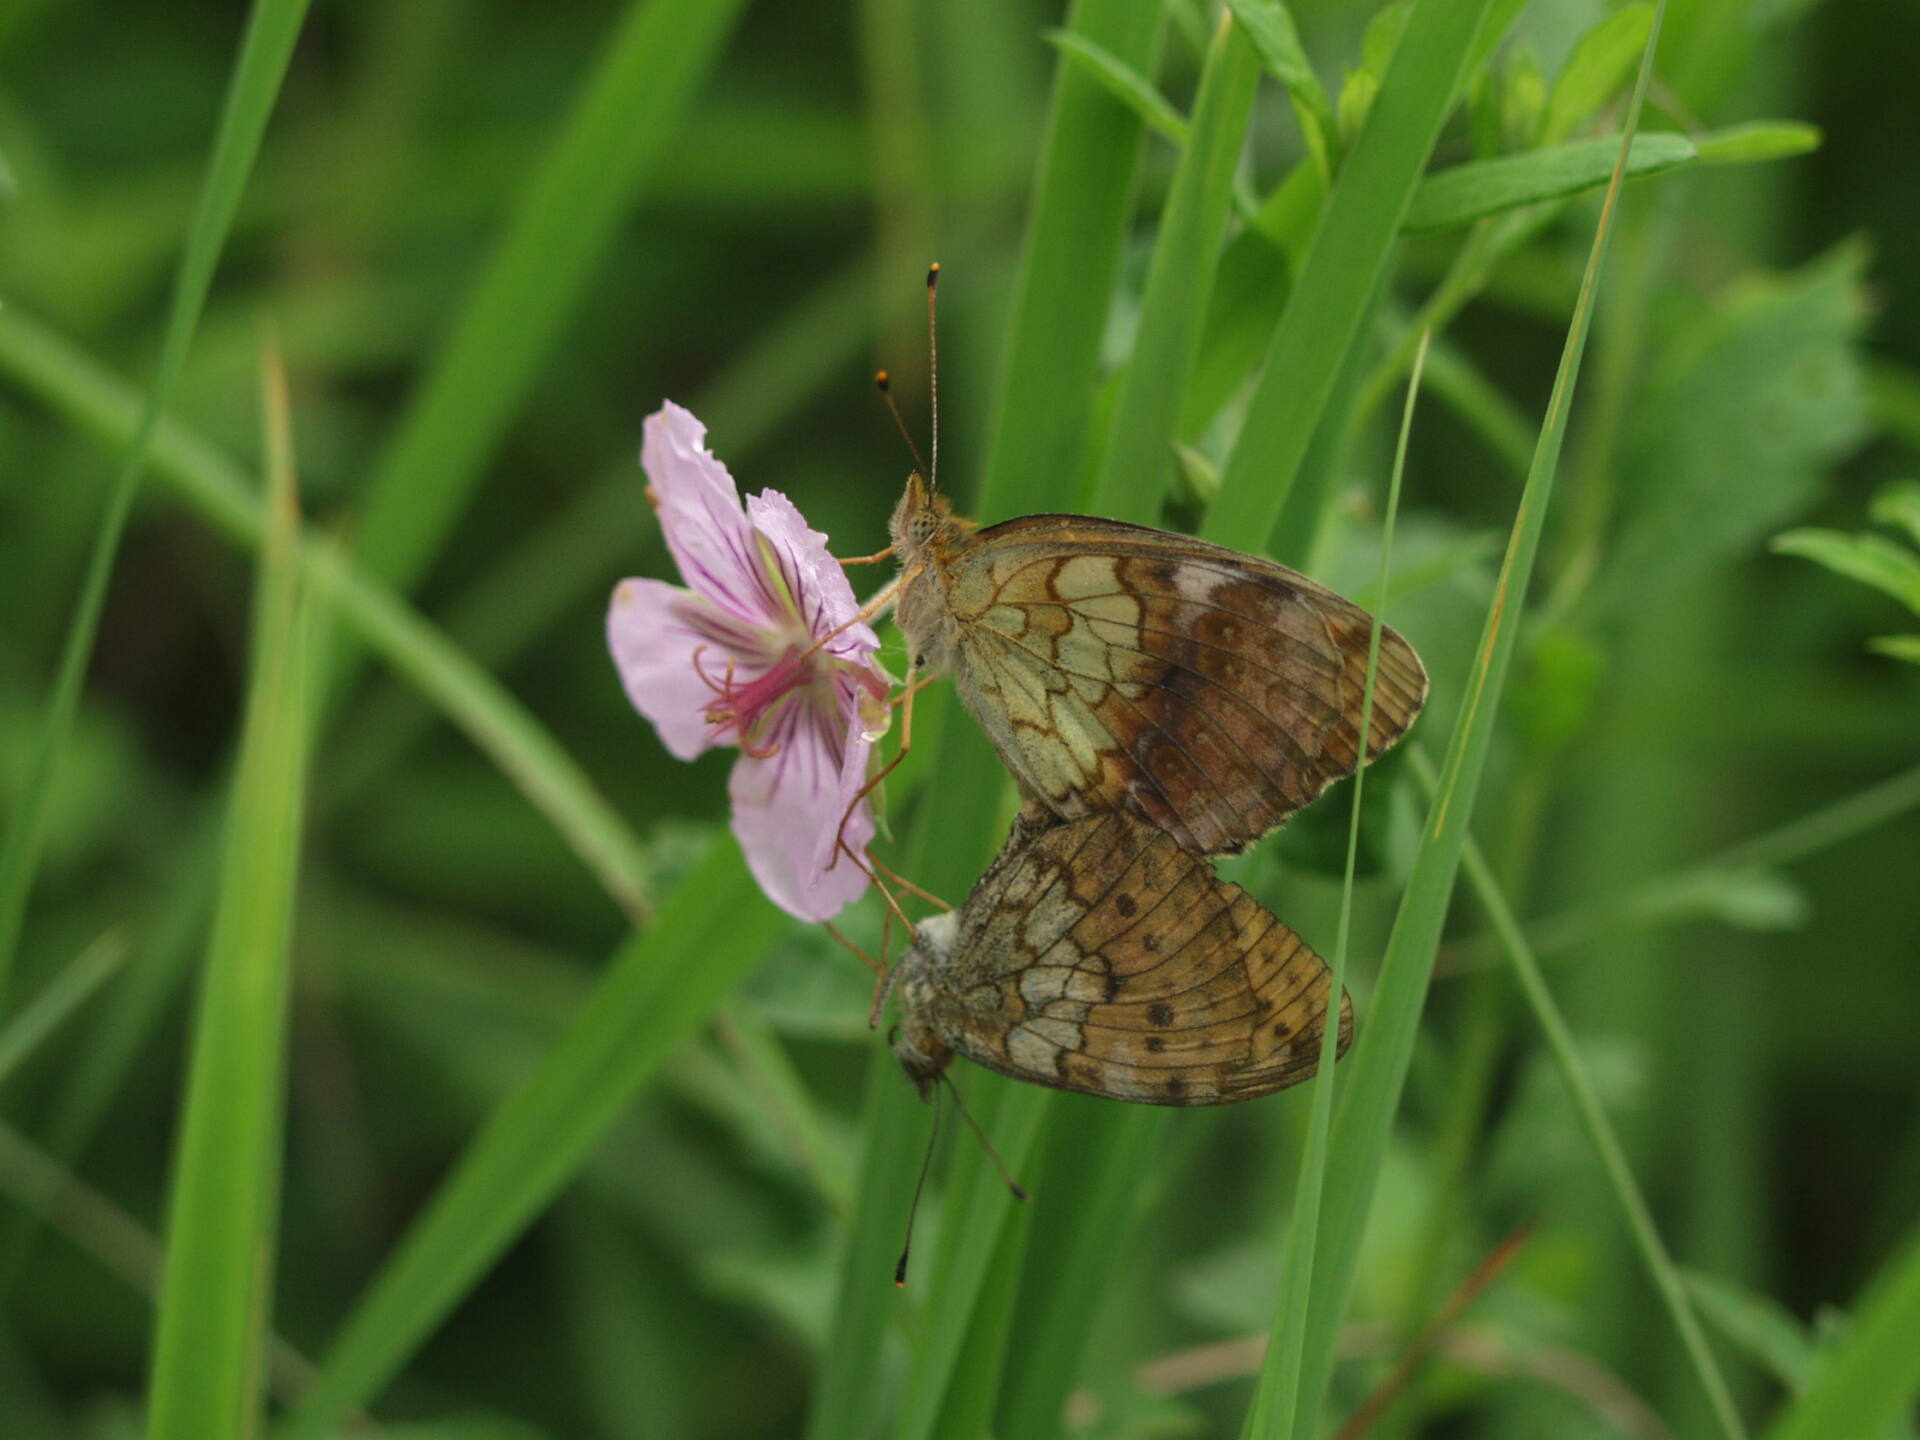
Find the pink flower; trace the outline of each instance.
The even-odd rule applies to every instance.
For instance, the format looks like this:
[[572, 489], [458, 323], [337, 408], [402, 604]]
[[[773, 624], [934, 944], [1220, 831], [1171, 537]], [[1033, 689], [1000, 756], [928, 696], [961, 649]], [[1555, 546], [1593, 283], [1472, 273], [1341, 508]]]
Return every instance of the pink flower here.
[[[866, 890], [867, 876], [850, 861], [833, 865], [840, 822], [865, 781], [873, 744], [890, 724], [891, 677], [870, 658], [879, 645], [838, 562], [784, 494], [766, 489], [742, 505], [729, 471], [704, 446], [705, 426], [671, 401], [646, 420], [641, 458], [667, 542], [688, 589], [645, 578], [623, 580], [614, 589], [607, 622], [608, 644], [628, 696], [675, 756], [686, 761], [715, 745], [740, 747], [729, 785], [735, 832], [754, 877], [774, 903], [803, 920], [828, 920]], [[875, 833], [871, 808], [862, 800], [846, 824], [843, 840], [858, 856]]]

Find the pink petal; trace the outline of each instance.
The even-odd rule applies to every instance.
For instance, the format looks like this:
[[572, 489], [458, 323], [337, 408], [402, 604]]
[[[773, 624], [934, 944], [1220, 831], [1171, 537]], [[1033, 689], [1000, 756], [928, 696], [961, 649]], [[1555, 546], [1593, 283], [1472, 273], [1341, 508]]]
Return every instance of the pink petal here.
[[653, 579], [626, 579], [613, 592], [606, 623], [608, 645], [628, 697], [638, 711], [654, 725], [667, 749], [678, 759], [691, 760], [713, 744], [704, 711], [715, 696], [695, 667], [694, 652], [705, 645], [704, 664], [719, 656], [719, 669], [724, 669], [726, 652], [715, 647], [713, 637], [689, 622], [706, 610], [714, 624], [725, 624], [727, 619], [709, 600]]
[[828, 653], [850, 660], [878, 650], [878, 638], [866, 623], [852, 623], [861, 609], [842, 565], [829, 553], [826, 534], [812, 529], [790, 499], [780, 492], [768, 488], [745, 502], [749, 521], [767, 543], [810, 634], [816, 639], [847, 626], [822, 648]]
[[641, 462], [650, 480], [667, 543], [687, 585], [737, 616], [764, 625], [777, 621], [782, 613], [767, 583], [752, 524], [748, 522], [730, 472], [704, 447], [706, 428], [689, 411], [668, 401], [644, 422]]
[[[766, 759], [743, 753], [734, 768], [729, 784], [734, 830], [753, 875], [771, 900], [789, 913], [808, 922], [830, 919], [865, 892], [869, 882], [860, 869], [843, 856], [831, 870], [815, 860], [845, 811], [849, 796], [843, 793], [843, 758], [828, 728], [840, 722], [799, 701], [787, 704], [769, 729], [781, 748]], [[847, 824], [846, 840], [858, 855], [873, 837], [872, 813], [863, 805]], [[863, 774], [863, 756], [856, 763]]]

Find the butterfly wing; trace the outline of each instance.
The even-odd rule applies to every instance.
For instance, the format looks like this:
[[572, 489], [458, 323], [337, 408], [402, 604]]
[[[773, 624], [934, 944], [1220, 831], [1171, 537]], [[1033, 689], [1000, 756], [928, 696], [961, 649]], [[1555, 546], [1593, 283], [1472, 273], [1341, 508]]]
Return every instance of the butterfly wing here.
[[[1261, 1096], [1305, 1079], [1317, 1070], [1330, 987], [1327, 965], [1300, 937], [1237, 886], [1218, 880], [1207, 860], [1183, 850], [1168, 834], [1129, 817], [1107, 814], [1035, 829], [1018, 827], [998, 859], [971, 893], [931, 980], [918, 997], [925, 1019], [947, 1045], [982, 1065], [1021, 1080], [1124, 1100], [1183, 1106], [1227, 1103]], [[1340, 1006], [1340, 1051], [1352, 1040], [1352, 1011], [1344, 994]]]
[[[1091, 517], [1041, 514], [980, 530], [945, 570], [957, 687], [1031, 797], [1064, 818], [1124, 809], [1169, 832], [1187, 849], [1211, 855], [1244, 848], [1356, 768], [1372, 616], [1287, 566], [1187, 537]], [[1428, 681], [1416, 653], [1396, 631], [1383, 627], [1368, 749], [1376, 757], [1404, 733], [1424, 703]]]

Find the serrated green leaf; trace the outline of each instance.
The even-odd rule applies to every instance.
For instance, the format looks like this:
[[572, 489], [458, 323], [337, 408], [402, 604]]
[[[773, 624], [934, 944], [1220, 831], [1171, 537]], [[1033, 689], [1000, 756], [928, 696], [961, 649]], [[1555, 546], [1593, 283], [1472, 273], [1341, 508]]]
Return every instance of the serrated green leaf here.
[[1101, 45], [1071, 31], [1055, 29], [1043, 32], [1044, 39], [1102, 85], [1111, 95], [1129, 108], [1146, 125], [1178, 146], [1186, 145], [1188, 122], [1146, 77]]
[[1840, 532], [1810, 528], [1787, 531], [1774, 538], [1770, 546], [1775, 552], [1809, 559], [1836, 573], [1880, 590], [1920, 614], [1920, 555], [1875, 534], [1848, 535]]
[[[1407, 213], [1405, 228], [1415, 231], [1453, 227], [1505, 211], [1600, 188], [1608, 183], [1621, 146], [1617, 135], [1471, 162], [1436, 172], [1422, 182]], [[1656, 132], [1635, 137], [1627, 168], [1629, 179], [1671, 169], [1697, 158], [1692, 142], [1679, 134]]]
[[1706, 132], [1693, 137], [1700, 161], [1707, 165], [1755, 163], [1793, 157], [1813, 152], [1823, 143], [1823, 134], [1819, 127], [1802, 122], [1782, 121], [1757, 121]]
[[1548, 98], [1540, 134], [1543, 142], [1552, 145], [1566, 140], [1629, 82], [1644, 45], [1653, 15], [1652, 4], [1630, 4], [1607, 16], [1586, 32], [1561, 70]]
[[1865, 255], [1857, 246], [1845, 245], [1793, 273], [1743, 284], [1670, 346], [1668, 359], [1636, 404], [1620, 470], [1624, 517], [1605, 572], [1589, 595], [1600, 606], [1652, 603], [1665, 587], [1755, 545], [1815, 499], [1828, 468], [1856, 445], [1867, 430], [1860, 347], [1866, 313], [1860, 287]]

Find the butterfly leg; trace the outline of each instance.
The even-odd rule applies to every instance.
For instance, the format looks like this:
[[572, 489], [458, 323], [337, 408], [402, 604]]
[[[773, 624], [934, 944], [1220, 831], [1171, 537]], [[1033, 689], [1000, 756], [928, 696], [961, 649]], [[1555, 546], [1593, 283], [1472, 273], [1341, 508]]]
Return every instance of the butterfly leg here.
[[[928, 676], [910, 684], [901, 699], [902, 717], [900, 746], [895, 756], [866, 782], [852, 800], [841, 818], [836, 831], [836, 844], [838, 852], [852, 854], [844, 842], [844, 831], [856, 809], [910, 753], [913, 706], [913, 698], [920, 688], [934, 677]], [[840, 858], [836, 852], [835, 858], [827, 867], [830, 871]]]
[[869, 555], [857, 557], [838, 557], [838, 562], [844, 567], [859, 565], [878, 563], [889, 558], [895, 553], [895, 548], [892, 544], [884, 549]]
[[952, 911], [954, 906], [920, 887], [870, 854], [868, 857], [873, 866], [897, 884], [916, 896], [943, 910]]

